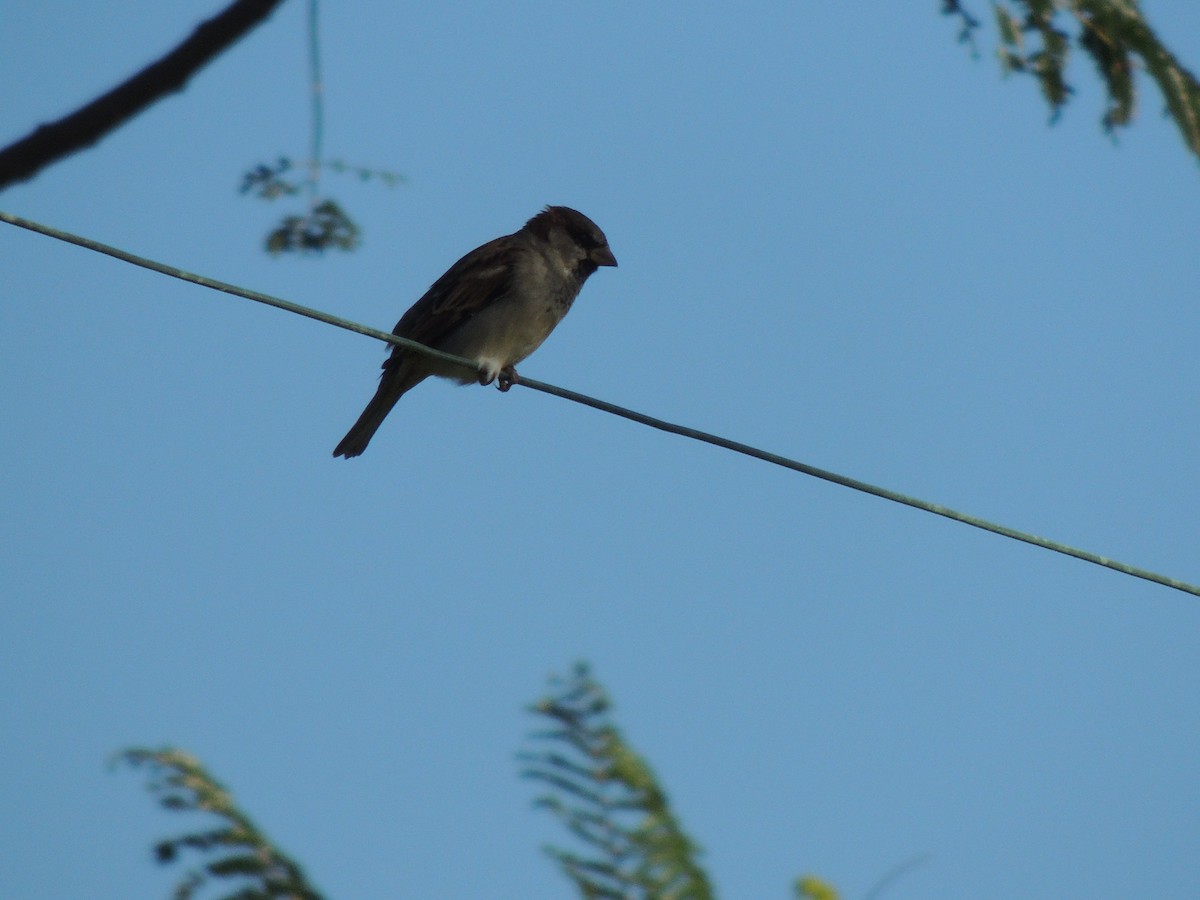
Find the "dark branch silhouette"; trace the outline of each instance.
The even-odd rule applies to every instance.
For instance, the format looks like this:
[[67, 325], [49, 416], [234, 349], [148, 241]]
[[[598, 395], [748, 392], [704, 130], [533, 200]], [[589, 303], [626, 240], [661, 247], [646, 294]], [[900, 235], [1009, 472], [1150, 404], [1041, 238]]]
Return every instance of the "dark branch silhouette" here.
[[57, 121], [39, 126], [30, 134], [0, 151], [0, 190], [30, 178], [43, 168], [68, 155], [90, 146], [164, 96], [180, 90], [197, 71], [263, 21], [279, 6], [282, 0], [237, 0], [218, 15], [204, 22], [180, 45], [124, 82], [80, 109]]

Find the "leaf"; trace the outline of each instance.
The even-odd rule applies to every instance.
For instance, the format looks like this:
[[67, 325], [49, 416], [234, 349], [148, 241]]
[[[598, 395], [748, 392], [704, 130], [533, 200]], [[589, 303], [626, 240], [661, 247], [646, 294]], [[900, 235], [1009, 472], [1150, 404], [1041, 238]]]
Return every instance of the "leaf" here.
[[554, 846], [546, 850], [585, 898], [706, 900], [714, 895], [698, 860], [701, 851], [681, 829], [650, 767], [625, 741], [609, 717], [610, 703], [601, 686], [591, 678], [587, 666], [577, 665], [569, 679], [552, 679], [556, 694], [537, 703], [531, 711], [564, 727], [532, 733], [530, 738], [553, 749], [519, 755], [526, 764], [522, 774], [547, 786], [550, 792], [538, 798], [535, 805], [553, 811], [581, 847], [580, 853]]
[[1023, 44], [1022, 32], [1020, 23], [1004, 5], [997, 4], [994, 9], [997, 24], [1001, 39], [1004, 44], [1019, 51]]
[[[1190, 152], [1200, 158], [1200, 82], [1169, 50], [1146, 23], [1135, 0], [1011, 0], [1008, 4], [996, 2], [993, 9], [999, 38], [997, 53], [1003, 73], [1022, 73], [1034, 76], [1051, 111], [1051, 121], [1057, 120], [1073, 92], [1067, 76], [1072, 44], [1076, 44], [1095, 66], [1105, 90], [1106, 102], [1101, 124], [1108, 135], [1132, 123], [1137, 102], [1136, 68], [1145, 68], [1163, 96], [1167, 112], [1175, 122]], [[942, 12], [974, 23], [968, 30], [973, 34], [979, 24], [958, 0], [944, 0]]]
[[328, 199], [314, 205], [307, 216], [287, 215], [278, 227], [268, 234], [265, 243], [266, 250], [273, 255], [288, 252], [298, 252], [304, 254], [319, 254], [330, 248], [348, 251], [355, 249], [359, 242], [359, 228], [334, 201]]
[[194, 757], [173, 748], [165, 748], [157, 751], [135, 748], [126, 751], [119, 757], [131, 766], [149, 768], [148, 787], [163, 807], [175, 811], [202, 812], [210, 825], [214, 815], [222, 823], [216, 828], [208, 827], [153, 845], [157, 862], [168, 864], [178, 862], [186, 850], [202, 859], [203, 869], [186, 872], [174, 891], [175, 900], [189, 900], [206, 884], [235, 882], [235, 892], [224, 896], [223, 900], [268, 900], [275, 897], [286, 897], [290, 900], [322, 900], [321, 895], [308, 884], [299, 866], [273, 845], [236, 805], [228, 791], [212, 777]]
[[798, 879], [795, 885], [795, 892], [797, 897], [803, 900], [839, 900], [839, 894], [831, 885], [813, 876], [809, 875]]

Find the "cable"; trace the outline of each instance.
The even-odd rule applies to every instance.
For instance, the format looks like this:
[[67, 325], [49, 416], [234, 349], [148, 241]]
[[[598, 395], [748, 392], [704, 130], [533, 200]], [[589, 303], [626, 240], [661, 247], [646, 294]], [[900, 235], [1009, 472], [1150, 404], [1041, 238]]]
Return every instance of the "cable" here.
[[[663, 431], [710, 444], [814, 477], [940, 516], [1011, 539], [1023, 542], [1200, 597], [1200, 586], [1195, 585], [1087, 551], [1001, 525], [939, 505], [806, 464], [792, 459], [689, 427], [672, 423], [564, 388], [523, 377], [515, 384], [568, 400]], [[188, 272], [76, 235], [0, 211], [0, 221], [98, 252], [129, 263], [205, 287], [281, 309], [389, 343], [399, 345], [469, 369], [477, 368], [472, 361], [436, 350], [416, 342], [288, 301]]]

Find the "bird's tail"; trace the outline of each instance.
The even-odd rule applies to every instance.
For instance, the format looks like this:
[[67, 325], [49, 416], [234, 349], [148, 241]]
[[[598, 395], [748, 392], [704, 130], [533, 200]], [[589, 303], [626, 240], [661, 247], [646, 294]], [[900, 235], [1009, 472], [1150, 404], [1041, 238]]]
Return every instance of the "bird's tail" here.
[[362, 454], [385, 418], [403, 394], [427, 377], [427, 373], [398, 370], [385, 372], [375, 395], [366, 407], [358, 419], [333, 451], [333, 457], [353, 458]]

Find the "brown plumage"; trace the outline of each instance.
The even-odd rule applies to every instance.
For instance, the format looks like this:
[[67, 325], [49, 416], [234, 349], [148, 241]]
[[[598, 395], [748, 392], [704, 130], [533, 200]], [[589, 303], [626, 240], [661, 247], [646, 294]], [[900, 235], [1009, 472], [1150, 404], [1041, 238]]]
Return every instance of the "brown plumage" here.
[[436, 360], [424, 354], [396, 346], [384, 364], [378, 391], [355, 423], [332, 454], [348, 458], [360, 455], [400, 396], [431, 375], [450, 378], [464, 384], [477, 380], [484, 385], [498, 379], [503, 391], [518, 379], [514, 366], [538, 348], [570, 308], [587, 278], [601, 266], [618, 265], [603, 233], [587, 216], [567, 207], [550, 206], [528, 221], [519, 231], [488, 242], [462, 257], [402, 316], [392, 333], [475, 362], [474, 372]]

